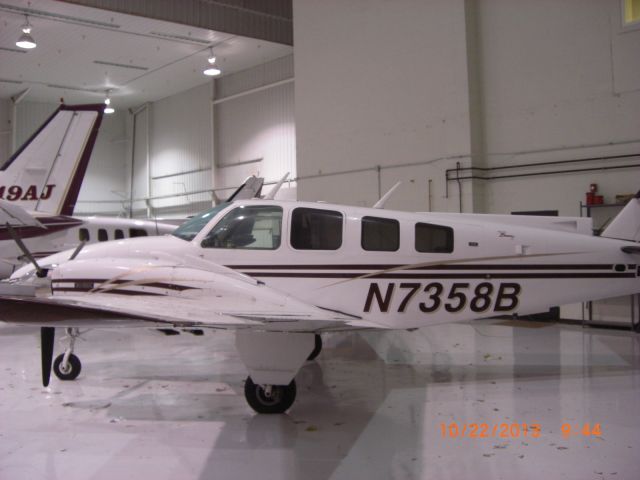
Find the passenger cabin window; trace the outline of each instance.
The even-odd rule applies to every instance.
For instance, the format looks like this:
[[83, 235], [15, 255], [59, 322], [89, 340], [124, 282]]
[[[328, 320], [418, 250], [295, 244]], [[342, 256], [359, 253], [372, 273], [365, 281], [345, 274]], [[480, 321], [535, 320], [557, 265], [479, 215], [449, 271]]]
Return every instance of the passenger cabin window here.
[[369, 251], [397, 251], [399, 248], [399, 222], [392, 219], [364, 216], [361, 222], [362, 227], [361, 232], [361, 244], [363, 249]]
[[449, 227], [425, 223], [417, 223], [415, 226], [415, 248], [417, 252], [432, 253], [452, 253], [454, 244], [453, 239], [453, 229]]
[[98, 238], [99, 242], [103, 242], [108, 241], [108, 234], [106, 230], [101, 228], [102, 229], [98, 229]]
[[129, 231], [129, 235], [131, 238], [138, 237], [144, 237], [148, 235], [146, 230], [137, 228], [130, 228]]
[[295, 208], [292, 214], [290, 241], [293, 248], [301, 250], [337, 250], [342, 245], [343, 215], [339, 212], [335, 211], [307, 208]]
[[122, 239], [124, 238], [124, 234], [123, 230], [119, 229], [116, 229], [114, 233], [114, 238], [117, 239]]
[[85, 242], [89, 242], [90, 240], [90, 234], [88, 229], [84, 228], [80, 228], [79, 231], [79, 240]]
[[201, 242], [201, 246], [205, 248], [274, 250], [280, 246], [281, 238], [282, 208], [274, 206], [261, 206], [241, 206], [231, 211], [219, 221]]

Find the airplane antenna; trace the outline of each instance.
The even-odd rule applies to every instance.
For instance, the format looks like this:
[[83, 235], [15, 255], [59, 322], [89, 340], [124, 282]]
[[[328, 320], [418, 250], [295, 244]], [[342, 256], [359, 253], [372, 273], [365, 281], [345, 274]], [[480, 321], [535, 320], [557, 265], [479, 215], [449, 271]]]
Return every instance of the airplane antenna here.
[[287, 172], [276, 184], [272, 189], [265, 197], [264, 199], [269, 200], [273, 200], [275, 196], [282, 186], [288, 177], [290, 173], [291, 172]]
[[382, 196], [373, 206], [373, 208], [378, 209], [383, 209], [387, 201], [395, 190], [400, 186], [402, 182], [398, 181], [395, 185]]

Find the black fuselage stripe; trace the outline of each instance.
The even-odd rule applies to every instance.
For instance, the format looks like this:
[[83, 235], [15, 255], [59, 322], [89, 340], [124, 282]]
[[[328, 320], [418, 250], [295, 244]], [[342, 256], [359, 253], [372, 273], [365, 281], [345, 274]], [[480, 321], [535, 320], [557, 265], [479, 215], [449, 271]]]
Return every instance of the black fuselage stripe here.
[[[409, 273], [386, 273], [367, 275], [364, 279], [422, 279], [426, 280], [435, 279], [559, 279], [557, 278], [570, 279], [601, 278], [635, 278], [635, 273], [595, 272], [579, 273], [555, 272], [553, 273], [492, 273], [488, 274], [470, 273], [462, 273], [458, 274], [452, 273], [415, 274]], [[298, 273], [276, 272], [241, 272], [249, 276], [265, 278], [315, 278], [338, 279], [355, 279], [362, 276], [362, 273], [316, 273], [302, 272]]]
[[498, 264], [476, 264], [472, 265], [464, 264], [451, 265], [441, 264], [411, 267], [409, 264], [396, 264], [392, 265], [382, 264], [369, 264], [329, 265], [325, 264], [321, 265], [295, 265], [280, 264], [276, 265], [226, 265], [226, 267], [236, 270], [308, 270], [315, 271], [338, 270], [369, 270], [378, 271], [395, 269], [412, 270], [529, 270], [613, 270], [614, 264], [516, 264], [512, 265]]

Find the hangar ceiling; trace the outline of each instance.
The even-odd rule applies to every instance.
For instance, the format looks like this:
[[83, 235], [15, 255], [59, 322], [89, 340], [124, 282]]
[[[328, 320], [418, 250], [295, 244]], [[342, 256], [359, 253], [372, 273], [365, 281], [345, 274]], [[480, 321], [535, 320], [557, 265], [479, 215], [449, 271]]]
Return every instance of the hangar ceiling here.
[[[17, 0], [0, 0], [0, 98], [14, 97], [29, 88], [26, 100], [48, 102], [84, 103], [102, 101], [109, 89], [115, 109], [133, 107], [178, 93], [208, 82], [210, 78], [202, 75], [212, 46], [224, 76], [291, 54], [292, 46], [239, 35], [234, 30], [234, 24], [222, 31], [90, 7], [73, 3], [44, 0], [29, 2]], [[26, 13], [33, 28], [31, 33], [37, 42], [37, 49], [23, 50], [14, 45], [21, 32], [20, 27], [25, 23]], [[146, 2], [110, 2], [102, 0], [82, 3], [104, 4], [141, 5]], [[190, 0], [182, 5], [198, 3]], [[178, 15], [185, 22], [190, 18]], [[194, 19], [207, 16], [194, 15]], [[161, 2], [168, 7], [170, 2]]]

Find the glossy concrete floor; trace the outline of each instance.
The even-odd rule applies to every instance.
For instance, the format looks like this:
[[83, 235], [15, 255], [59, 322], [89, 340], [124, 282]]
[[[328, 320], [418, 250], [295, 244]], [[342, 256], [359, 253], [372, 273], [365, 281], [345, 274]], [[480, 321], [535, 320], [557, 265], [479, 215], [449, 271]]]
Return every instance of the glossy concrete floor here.
[[[298, 375], [298, 400], [287, 415], [257, 416], [246, 405], [242, 391], [245, 371], [234, 350], [232, 333], [218, 332], [199, 337], [184, 334], [174, 338], [145, 330], [89, 331], [75, 349], [83, 362], [83, 372], [76, 382], [53, 381], [48, 389], [40, 385], [38, 330], [0, 325], [0, 479], [266, 479], [640, 479], [640, 334], [491, 319], [476, 323], [435, 326], [412, 332], [336, 335], [325, 337], [325, 349], [317, 361], [306, 365]], [[579, 434], [564, 437], [562, 426], [566, 423]]]

